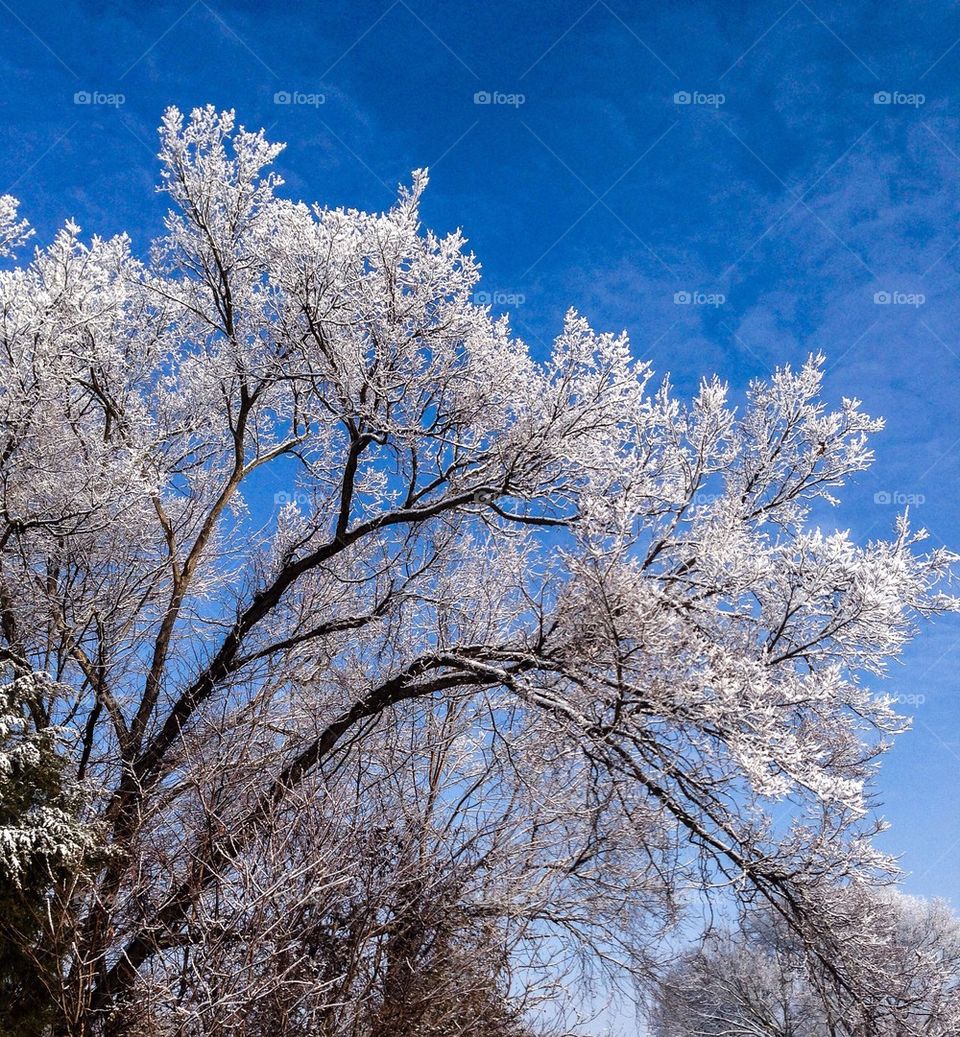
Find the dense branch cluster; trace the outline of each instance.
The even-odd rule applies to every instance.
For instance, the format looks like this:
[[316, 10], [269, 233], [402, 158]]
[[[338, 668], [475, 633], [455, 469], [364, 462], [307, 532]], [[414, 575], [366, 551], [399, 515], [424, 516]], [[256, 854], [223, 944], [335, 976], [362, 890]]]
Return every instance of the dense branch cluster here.
[[[862, 961], [878, 935], [869, 913], [850, 909], [893, 865], [873, 847], [869, 784], [879, 756], [904, 723], [863, 678], [882, 675], [923, 616], [955, 607], [941, 587], [954, 558], [900, 521], [892, 540], [867, 544], [813, 527], [809, 512], [872, 461], [867, 437], [881, 427], [851, 398], [832, 411], [820, 399], [822, 357], [753, 385], [739, 410], [715, 378], [685, 403], [632, 356], [626, 337], [598, 333], [571, 311], [549, 357], [537, 358], [473, 297], [480, 270], [459, 232], [440, 237], [419, 227], [422, 171], [383, 215], [287, 202], [269, 166], [281, 149], [211, 108], [164, 116], [161, 184], [173, 207], [147, 261], [136, 258], [126, 237], [85, 242], [71, 223], [25, 265], [0, 272], [0, 629], [17, 728], [57, 745], [57, 772], [78, 804], [24, 921], [4, 934], [35, 955], [57, 1034], [516, 1035], [566, 1026], [562, 993], [574, 976], [601, 989], [655, 972], [665, 940], [703, 896], [766, 906], [855, 1019], [873, 995]], [[0, 841], [0, 870], [17, 882], [14, 829], [38, 818], [16, 810]], [[5, 247], [21, 245], [29, 231], [4, 200]]]

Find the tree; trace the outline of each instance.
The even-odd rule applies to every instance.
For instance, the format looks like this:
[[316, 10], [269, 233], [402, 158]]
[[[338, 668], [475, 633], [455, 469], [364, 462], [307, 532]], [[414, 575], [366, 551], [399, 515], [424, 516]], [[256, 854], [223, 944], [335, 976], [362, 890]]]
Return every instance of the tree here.
[[868, 1002], [854, 1003], [807, 953], [805, 946], [769, 908], [747, 915], [740, 929], [712, 931], [700, 947], [683, 955], [653, 988], [650, 1016], [654, 1037], [864, 1037], [947, 1037], [960, 1029], [960, 921], [945, 903], [914, 898], [893, 890], [851, 890], [849, 909], [861, 925], [869, 923], [874, 937], [858, 967], [867, 976], [862, 989], [874, 992]]
[[[874, 880], [892, 866], [870, 843], [869, 786], [879, 756], [904, 722], [861, 681], [901, 650], [919, 618], [956, 607], [939, 588], [955, 558], [945, 550], [922, 551], [904, 516], [892, 540], [868, 543], [810, 527], [810, 509], [871, 462], [867, 437], [882, 426], [849, 398], [833, 411], [819, 400], [823, 357], [754, 384], [739, 412], [716, 378], [685, 404], [631, 355], [627, 337], [596, 333], [571, 311], [549, 357], [540, 360], [471, 297], [480, 272], [459, 231], [442, 237], [418, 227], [425, 172], [381, 215], [284, 201], [269, 166], [281, 149], [208, 106], [185, 118], [171, 109], [161, 125], [162, 186], [173, 206], [148, 262], [136, 259], [126, 238], [84, 240], [71, 222], [27, 264], [0, 274], [0, 633], [10, 652], [53, 677], [40, 706], [43, 719], [72, 730], [71, 775], [92, 791], [83, 821], [99, 826], [108, 855], [92, 873], [50, 904], [46, 941], [60, 971], [58, 1032], [82, 1035], [138, 1026], [154, 1033], [249, 1033], [249, 1005], [274, 1004], [276, 1033], [388, 1033], [411, 998], [441, 1012], [447, 992], [467, 983], [479, 1018], [553, 1020], [536, 1006], [555, 998], [565, 974], [645, 973], [692, 887], [770, 903], [842, 988], [854, 989], [867, 928], [838, 921], [833, 905], [839, 884]], [[773, 809], [787, 803], [791, 824], [774, 824]], [[481, 1032], [459, 1017], [452, 1032]]]

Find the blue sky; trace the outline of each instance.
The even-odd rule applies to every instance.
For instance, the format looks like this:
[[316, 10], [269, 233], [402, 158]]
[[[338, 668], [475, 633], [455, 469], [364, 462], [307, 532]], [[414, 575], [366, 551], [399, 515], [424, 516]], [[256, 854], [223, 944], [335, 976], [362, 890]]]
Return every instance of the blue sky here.
[[[414, 167], [432, 168], [423, 219], [439, 231], [462, 225], [485, 269], [483, 288], [512, 313], [515, 329], [538, 351], [557, 332], [565, 308], [576, 305], [598, 328], [629, 331], [636, 351], [688, 394], [702, 375], [717, 371], [737, 389], [783, 362], [799, 363], [812, 350], [828, 354], [828, 396], [856, 395], [889, 425], [876, 442], [878, 465], [851, 487], [834, 521], [865, 538], [891, 532], [899, 500], [913, 499], [913, 519], [930, 530], [932, 541], [960, 548], [960, 156], [960, 8], [947, 3], [700, 2], [636, 5], [619, 0], [445, 4], [432, 0], [288, 4], [191, 0], [145, 4], [0, 1], [0, 193], [15, 193], [43, 241], [70, 216], [89, 233], [130, 232], [139, 251], [160, 228], [155, 128], [166, 105], [235, 107], [241, 121], [289, 144], [279, 163], [288, 196], [382, 210]], [[893, 673], [890, 692], [911, 697], [915, 726], [886, 761], [879, 791], [893, 828], [883, 845], [903, 855], [910, 891], [960, 899], [960, 694], [960, 620], [942, 620], [927, 629]]]

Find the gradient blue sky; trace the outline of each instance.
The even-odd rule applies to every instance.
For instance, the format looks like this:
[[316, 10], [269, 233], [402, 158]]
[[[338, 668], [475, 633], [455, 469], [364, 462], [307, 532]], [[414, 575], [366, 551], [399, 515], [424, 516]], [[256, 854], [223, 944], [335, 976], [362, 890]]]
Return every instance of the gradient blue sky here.
[[[538, 351], [557, 332], [565, 308], [575, 305], [600, 329], [628, 329], [636, 350], [689, 394], [702, 374], [718, 372], [738, 389], [773, 366], [821, 350], [829, 356], [828, 395], [856, 395], [889, 425], [876, 442], [878, 465], [852, 487], [832, 521], [866, 538], [892, 531], [898, 495], [914, 498], [913, 517], [938, 542], [960, 548], [956, 494], [960, 480], [960, 87], [960, 8], [948, 3], [701, 2], [630, 4], [623, 0], [443, 4], [434, 0], [362, 0], [352, 3], [163, 2], [152, 4], [0, 0], [0, 192], [18, 195], [42, 242], [70, 216], [88, 233], [129, 232], [140, 252], [160, 227], [155, 128], [166, 105], [235, 107], [241, 121], [289, 144], [279, 163], [290, 197], [382, 210], [415, 166], [432, 168], [424, 220], [440, 231], [462, 225], [485, 268], [484, 289], [506, 300], [516, 329]], [[903, 855], [908, 890], [960, 899], [960, 696], [960, 619], [928, 627], [892, 675], [890, 692], [911, 697], [915, 726], [886, 761], [879, 791], [893, 828], [883, 845]], [[281, 91], [324, 95], [320, 105], [275, 103]], [[523, 96], [523, 104], [475, 104], [480, 91]], [[123, 96], [123, 104], [74, 103], [83, 92]], [[696, 292], [718, 304], [676, 303], [677, 294]], [[677, 104], [679, 91], [705, 103]], [[877, 292], [900, 301], [877, 303]]]

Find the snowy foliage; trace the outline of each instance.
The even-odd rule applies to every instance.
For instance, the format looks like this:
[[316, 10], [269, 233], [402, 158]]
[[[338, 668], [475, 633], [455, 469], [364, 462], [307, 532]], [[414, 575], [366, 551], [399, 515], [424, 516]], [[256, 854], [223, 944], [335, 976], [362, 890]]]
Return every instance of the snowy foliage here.
[[43, 673], [26, 673], [0, 686], [0, 881], [20, 887], [25, 878], [35, 878], [38, 872], [50, 874], [65, 868], [77, 868], [93, 844], [93, 836], [78, 820], [82, 795], [64, 772], [66, 762], [61, 755], [61, 732], [48, 726], [36, 731], [28, 717], [28, 702], [39, 702], [44, 694], [49, 695], [50, 678]]

